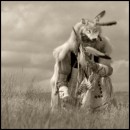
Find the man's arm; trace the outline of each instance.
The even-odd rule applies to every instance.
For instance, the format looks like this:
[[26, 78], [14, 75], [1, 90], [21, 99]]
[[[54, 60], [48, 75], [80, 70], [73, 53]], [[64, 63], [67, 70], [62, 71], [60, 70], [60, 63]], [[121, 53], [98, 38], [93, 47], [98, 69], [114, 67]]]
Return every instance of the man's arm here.
[[100, 58], [99, 61], [99, 63], [96, 63], [89, 60], [88, 63], [89, 66], [93, 71], [94, 72], [98, 74], [102, 77], [108, 76], [112, 75], [113, 71], [113, 68], [111, 66], [111, 60], [107, 59]]

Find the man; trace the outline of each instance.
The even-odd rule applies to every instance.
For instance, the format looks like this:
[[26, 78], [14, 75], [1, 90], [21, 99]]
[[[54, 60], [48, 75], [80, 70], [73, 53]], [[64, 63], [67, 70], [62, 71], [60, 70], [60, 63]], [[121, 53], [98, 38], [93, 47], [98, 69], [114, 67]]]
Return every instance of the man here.
[[[81, 85], [85, 78], [87, 87], [90, 91], [89, 90], [85, 99], [84, 95], [82, 102], [82, 106], [86, 101], [86, 99], [91, 99], [87, 102], [91, 102], [91, 103], [90, 107], [95, 108], [102, 105], [110, 100], [112, 96], [112, 86], [111, 81], [109, 76], [112, 74], [113, 70], [111, 66], [111, 59], [110, 55], [112, 51], [111, 45], [110, 44], [106, 38], [102, 36], [102, 33], [101, 26], [108, 26], [116, 24], [116, 22], [99, 23], [100, 18], [104, 17], [105, 11], [102, 11], [101, 13], [97, 15], [93, 21], [87, 19], [83, 19], [78, 23], [74, 26], [69, 39], [65, 43], [54, 50], [54, 55], [56, 59], [56, 62], [54, 71], [55, 71], [53, 76], [51, 80], [52, 86], [52, 107], [54, 107], [55, 102], [56, 92], [60, 93], [59, 94], [59, 98], [65, 102], [69, 102], [68, 101], [72, 95], [71, 96], [72, 91], [70, 92], [69, 93], [69, 89], [73, 86], [77, 86], [77, 82], [79, 83], [78, 86], [80, 89], [80, 83]], [[75, 77], [72, 85], [70, 83], [73, 77], [73, 73], [75, 73]], [[92, 89], [93, 87], [94, 91], [92, 93]], [[90, 95], [92, 96], [87, 96]]]

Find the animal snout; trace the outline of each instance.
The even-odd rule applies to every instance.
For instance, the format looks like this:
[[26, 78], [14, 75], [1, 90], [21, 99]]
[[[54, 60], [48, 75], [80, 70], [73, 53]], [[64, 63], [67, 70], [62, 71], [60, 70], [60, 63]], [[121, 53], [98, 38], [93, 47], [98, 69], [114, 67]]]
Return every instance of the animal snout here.
[[91, 40], [93, 42], [97, 40], [97, 38], [95, 38]]
[[96, 40], [96, 38], [92, 39], [95, 40]]

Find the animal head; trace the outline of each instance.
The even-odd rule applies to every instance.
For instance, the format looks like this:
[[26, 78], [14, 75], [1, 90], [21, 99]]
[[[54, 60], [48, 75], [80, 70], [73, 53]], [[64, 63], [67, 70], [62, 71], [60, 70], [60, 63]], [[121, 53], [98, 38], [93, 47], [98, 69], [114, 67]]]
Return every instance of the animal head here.
[[105, 10], [101, 12], [92, 20], [90, 20], [82, 18], [82, 21], [81, 19], [80, 24], [78, 23], [79, 24], [75, 24], [77, 25], [73, 28], [78, 27], [80, 28], [78, 30], [80, 34], [84, 41], [86, 38], [86, 40], [88, 39], [92, 41], [93, 40], [94, 40], [98, 39], [102, 31], [101, 28], [101, 26], [109, 26], [114, 25], [118, 22], [114, 21], [102, 23], [99, 22], [101, 18], [105, 15]]
[[86, 39], [90, 39], [92, 42], [92, 40], [96, 40], [101, 33], [101, 27], [96, 25], [95, 22], [91, 21], [86, 19], [87, 20], [83, 19], [82, 20], [82, 24], [84, 24], [84, 27], [81, 31], [81, 36], [83, 41], [88, 40]]

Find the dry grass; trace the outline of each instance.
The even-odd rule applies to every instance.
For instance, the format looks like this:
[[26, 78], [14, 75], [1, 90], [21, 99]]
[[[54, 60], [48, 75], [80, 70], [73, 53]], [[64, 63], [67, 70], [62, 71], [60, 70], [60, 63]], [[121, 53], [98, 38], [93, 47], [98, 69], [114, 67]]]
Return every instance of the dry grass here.
[[113, 108], [108, 112], [104, 112], [89, 114], [84, 111], [78, 111], [74, 110], [69, 112], [59, 111], [60, 112], [54, 114], [50, 114], [50, 93], [38, 91], [36, 92], [32, 87], [35, 81], [33, 77], [30, 81], [29, 79], [29, 83], [25, 85], [24, 82], [24, 75], [14, 74], [8, 74], [2, 73], [2, 82], [1, 87], [2, 85], [1, 91], [2, 89], [2, 96], [1, 102], [2, 100], [1, 106], [2, 104], [1, 113], [1, 118], [2, 128], [15, 129], [15, 128], [22, 129], [26, 128], [28, 129], [37, 128], [35, 129], [52, 128], [64, 128], [68, 129], [70, 128], [74, 128], [79, 129], [77, 128], [96, 129], [108, 129], [106, 128], [114, 129], [129, 128], [129, 106], [128, 93], [125, 93], [121, 92], [115, 93], [115, 95], [118, 101], [118, 108], [111, 107]]

